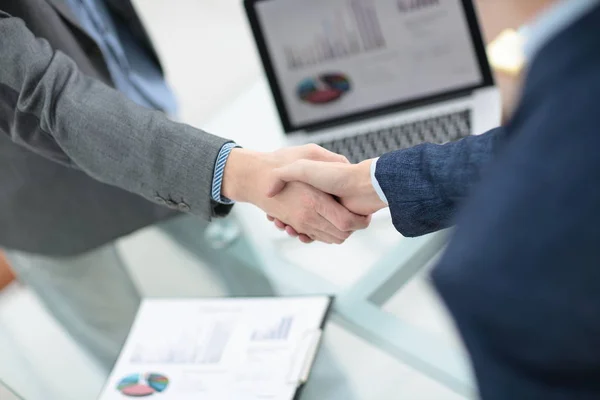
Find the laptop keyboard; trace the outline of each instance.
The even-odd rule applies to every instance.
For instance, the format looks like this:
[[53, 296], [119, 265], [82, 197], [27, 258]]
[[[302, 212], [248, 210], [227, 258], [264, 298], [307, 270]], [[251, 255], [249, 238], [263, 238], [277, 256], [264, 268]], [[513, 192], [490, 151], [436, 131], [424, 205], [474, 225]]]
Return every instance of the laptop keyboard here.
[[339, 139], [318, 144], [329, 150], [347, 157], [352, 163], [356, 163], [383, 155], [388, 152], [408, 148], [426, 142], [430, 143], [441, 144], [457, 140], [467, 136], [471, 134], [470, 110], [461, 111], [396, 126], [387, 127]]

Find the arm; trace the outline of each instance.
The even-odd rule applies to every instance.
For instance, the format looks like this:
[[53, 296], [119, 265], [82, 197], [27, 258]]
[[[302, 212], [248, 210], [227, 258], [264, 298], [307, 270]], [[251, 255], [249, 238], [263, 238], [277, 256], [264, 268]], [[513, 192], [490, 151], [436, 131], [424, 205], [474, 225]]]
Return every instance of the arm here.
[[[460, 202], [468, 193], [471, 186], [478, 181], [483, 167], [492, 157], [505, 132], [502, 127], [479, 136], [472, 136], [459, 141], [443, 145], [425, 144], [387, 154], [376, 160], [368, 160], [356, 165], [329, 163], [302, 160], [278, 169], [274, 174], [267, 194], [272, 197], [285, 187], [286, 182], [298, 181], [307, 183], [322, 191], [330, 193], [338, 197], [343, 205], [357, 214], [369, 215], [389, 205], [396, 229], [405, 236], [418, 236], [448, 227]], [[287, 230], [293, 236], [296, 232], [275, 219], [276, 226]], [[377, 193], [376, 185], [382, 188], [385, 199]]]
[[600, 88], [599, 64], [595, 61], [592, 67], [575, 68], [577, 72], [549, 84], [537, 83], [544, 90], [526, 91], [517, 119], [511, 124], [510, 140], [486, 170], [485, 179], [472, 191], [457, 220], [457, 227], [447, 248], [432, 274], [433, 281], [456, 322], [473, 363], [481, 399], [491, 400], [518, 399], [600, 399], [599, 371], [600, 367], [600, 214], [598, 210], [600, 203], [600, 145], [598, 103]]
[[228, 212], [231, 207], [211, 201], [212, 174], [216, 157], [225, 140], [185, 125], [169, 121], [162, 113], [145, 109], [136, 105], [120, 93], [81, 73], [73, 61], [60, 52], [55, 52], [45, 40], [36, 39], [22, 21], [0, 12], [0, 133], [9, 135], [13, 141], [49, 159], [81, 170], [98, 180], [141, 195], [149, 200], [160, 202], [171, 199], [189, 205], [191, 212], [207, 219]]
[[425, 144], [387, 154], [377, 160], [375, 176], [388, 201], [394, 225], [399, 232], [406, 236], [418, 236], [449, 227], [452, 222], [457, 207], [468, 194], [472, 186], [479, 180], [482, 169], [492, 157], [497, 146], [504, 134], [503, 128], [498, 128], [479, 136], [471, 136], [461, 140], [443, 145]]
[[81, 73], [73, 61], [59, 51], [55, 52], [45, 40], [36, 39], [22, 21], [0, 11], [0, 134], [8, 135], [14, 142], [42, 156], [67, 166], [79, 169], [95, 179], [137, 194], [163, 205], [180, 204], [180, 210], [193, 213], [206, 219], [228, 213], [232, 206], [212, 200], [213, 182], [218, 173], [223, 178], [221, 193], [232, 200], [245, 201], [256, 205], [316, 239], [330, 243], [341, 243], [355, 230], [368, 226], [368, 219], [351, 213], [327, 195], [300, 183], [274, 199], [266, 199], [265, 178], [272, 169], [301, 158], [340, 161], [344, 158], [312, 145], [270, 153], [260, 153], [237, 149], [216, 164], [220, 151], [228, 141], [185, 125], [172, 122], [162, 113], [139, 107], [120, 93]]

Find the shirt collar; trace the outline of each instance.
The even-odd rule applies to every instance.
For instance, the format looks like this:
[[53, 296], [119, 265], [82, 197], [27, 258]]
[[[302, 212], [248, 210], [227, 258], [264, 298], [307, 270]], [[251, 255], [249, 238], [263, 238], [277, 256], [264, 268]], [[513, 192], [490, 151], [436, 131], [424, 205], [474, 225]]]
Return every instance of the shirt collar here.
[[520, 32], [523, 36], [525, 40], [523, 50], [527, 61], [530, 62], [541, 48], [555, 36], [582, 17], [595, 6], [600, 4], [600, 0], [561, 0], [544, 12], [531, 23], [521, 28]]

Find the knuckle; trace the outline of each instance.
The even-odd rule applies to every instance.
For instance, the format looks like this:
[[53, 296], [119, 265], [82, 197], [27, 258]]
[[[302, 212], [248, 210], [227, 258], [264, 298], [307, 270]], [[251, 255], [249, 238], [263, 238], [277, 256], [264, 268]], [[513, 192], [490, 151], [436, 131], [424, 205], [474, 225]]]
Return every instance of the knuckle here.
[[365, 229], [369, 227], [371, 222], [371, 218], [369, 217], [365, 217], [360, 219], [360, 227], [361, 229]]
[[353, 227], [354, 223], [351, 217], [344, 217], [340, 222], [340, 229], [345, 232], [346, 232], [350, 231]]
[[319, 146], [315, 144], [308, 144], [306, 147], [306, 151], [307, 157], [311, 159], [315, 159], [319, 157], [323, 149]]
[[337, 244], [339, 245], [344, 243], [345, 239], [340, 237], [334, 237], [333, 239], [333, 243]]

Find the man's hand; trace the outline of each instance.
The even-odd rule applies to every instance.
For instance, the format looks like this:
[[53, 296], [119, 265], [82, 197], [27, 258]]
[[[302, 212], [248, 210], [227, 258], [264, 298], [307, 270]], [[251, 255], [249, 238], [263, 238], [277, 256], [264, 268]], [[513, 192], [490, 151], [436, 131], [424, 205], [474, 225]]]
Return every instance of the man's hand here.
[[293, 227], [293, 232], [298, 233], [303, 242], [317, 240], [329, 243], [343, 243], [353, 231], [366, 228], [371, 220], [367, 217], [354, 214], [337, 202], [334, 198], [311, 186], [299, 182], [281, 186], [277, 193], [267, 196], [271, 190], [274, 181], [278, 180], [274, 174], [275, 170], [300, 160], [308, 160], [341, 164], [349, 163], [345, 157], [330, 152], [316, 145], [307, 145], [299, 147], [284, 149], [271, 153], [260, 153], [244, 149], [233, 149], [228, 159], [224, 173], [222, 195], [232, 200], [254, 204], [286, 226]]
[[[373, 188], [370, 171], [372, 160], [353, 165], [346, 163], [324, 162], [309, 160], [299, 160], [289, 165], [276, 169], [272, 176], [272, 181], [267, 193], [269, 197], [276, 195], [287, 186], [289, 182], [302, 182], [310, 185], [319, 190], [336, 196], [344, 207], [356, 214], [363, 215], [370, 215], [386, 206]], [[284, 229], [292, 236], [298, 235], [297, 231], [276, 218], [270, 218], [279, 229]]]
[[296, 181], [308, 184], [324, 192], [337, 196], [342, 204], [351, 211], [360, 215], [369, 215], [387, 206], [381, 200], [373, 187], [370, 170], [373, 160], [368, 160], [356, 165], [344, 163], [331, 163], [309, 160], [298, 160], [292, 164], [276, 169], [272, 175], [273, 179], [266, 196], [271, 197], [277, 195], [288, 183]]

